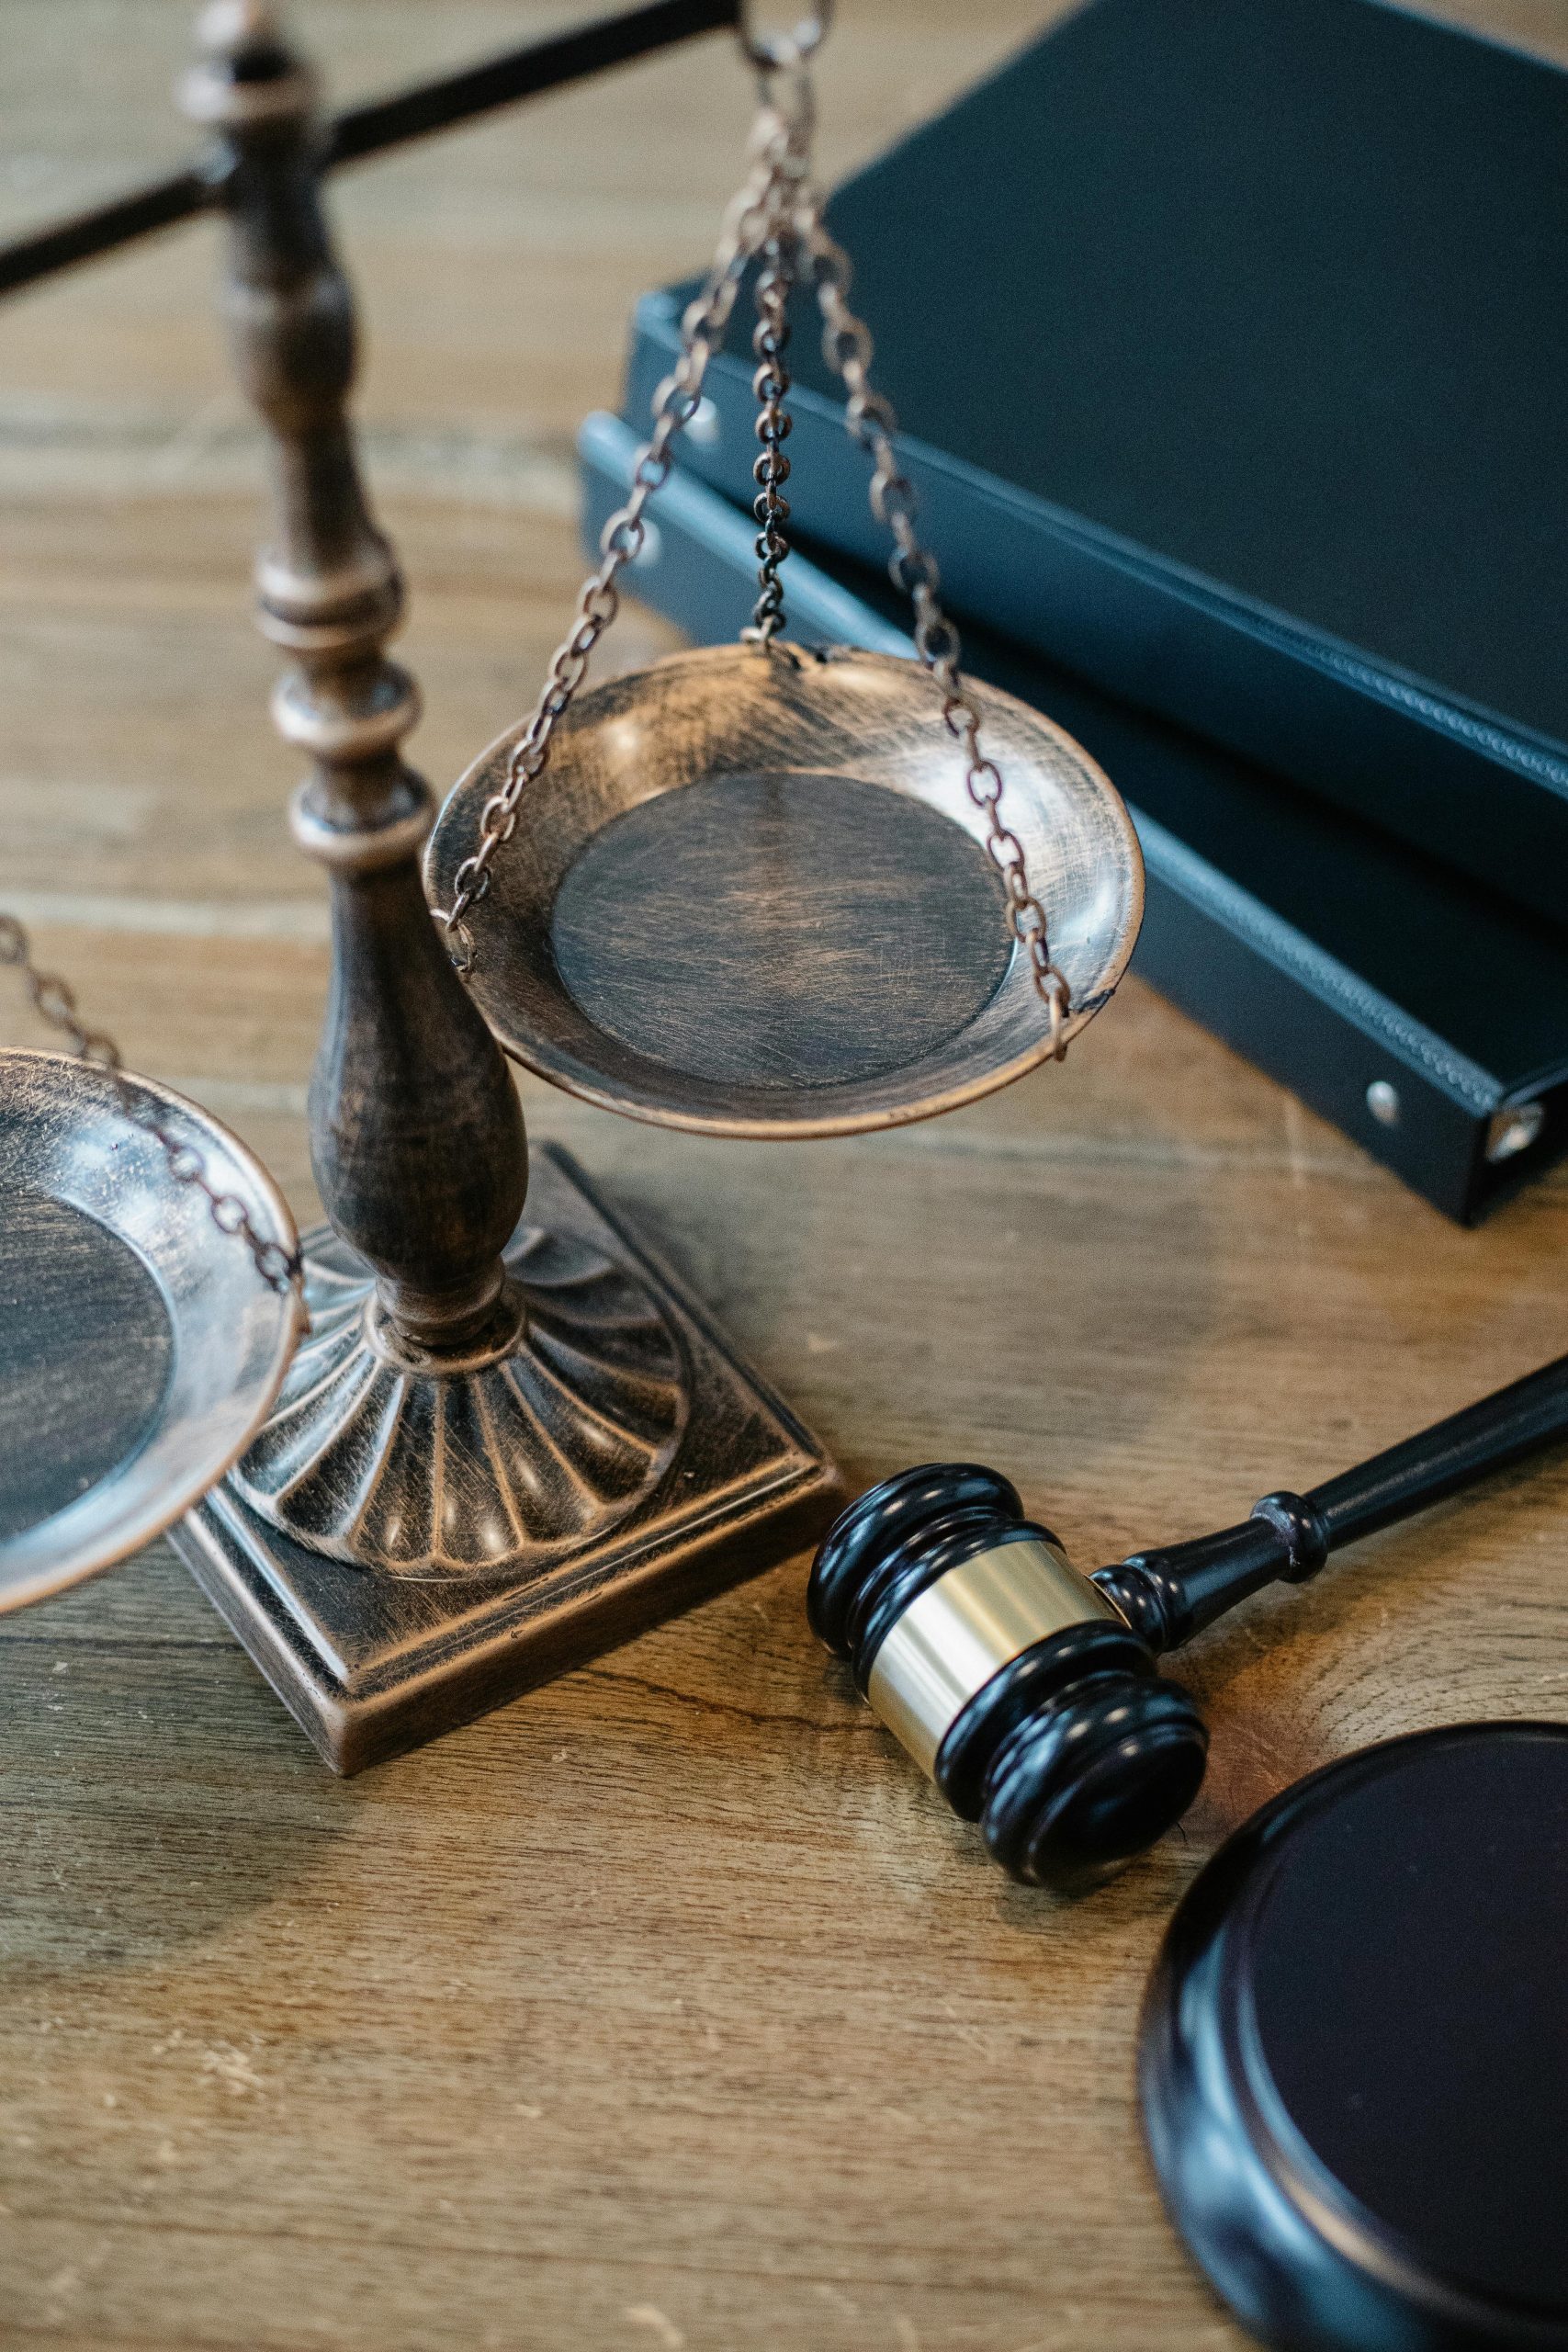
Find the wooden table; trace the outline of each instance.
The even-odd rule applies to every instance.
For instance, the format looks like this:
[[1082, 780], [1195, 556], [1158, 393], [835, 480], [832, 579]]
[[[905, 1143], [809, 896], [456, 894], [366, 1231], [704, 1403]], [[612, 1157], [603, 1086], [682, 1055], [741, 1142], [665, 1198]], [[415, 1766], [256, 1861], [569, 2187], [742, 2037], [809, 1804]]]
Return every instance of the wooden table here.
[[[1093, 1900], [1070, 1909], [1008, 1885], [876, 1727], [806, 1634], [800, 1560], [441, 1744], [346, 1784], [331, 1780], [164, 1548], [0, 1631], [6, 1853], [0, 1941], [0, 2338], [64, 2346], [725, 2352], [1110, 2352], [1238, 2344], [1164, 2222], [1141, 2151], [1131, 2082], [1143, 1980], [1172, 1904], [1220, 1836], [1298, 1773], [1372, 1737], [1460, 1716], [1560, 1714], [1568, 1690], [1568, 1469], [1505, 1478], [1333, 1568], [1309, 1598], [1266, 1596], [1191, 1661], [1215, 1734], [1210, 1784], [1181, 1834]], [[725, 1147], [634, 1127], [528, 1086], [534, 1133], [565, 1138], [676, 1260], [863, 1484], [918, 1457], [977, 1455], [1005, 1467], [1086, 1565], [1234, 1516], [1281, 1478], [1303, 1484], [1560, 1350], [1568, 1177], [1551, 1178], [1475, 1235], [1453, 1229], [1276, 1088], [1134, 985], [1060, 1072], [938, 1125], [845, 1145]], [[209, 315], [213, 240], [202, 227], [12, 304], [0, 340], [3, 891], [135, 1059], [234, 1120], [311, 1213], [301, 1113], [326, 973], [320, 876], [289, 850], [280, 815], [290, 772], [264, 719], [270, 661], [245, 619], [257, 453]], [[429, 695], [416, 754], [442, 786], [530, 694], [578, 579], [570, 435], [584, 407], [613, 401], [628, 301], [701, 256], [744, 132], [744, 86], [717, 40], [344, 178], [336, 203], [369, 325], [366, 444], [414, 587], [408, 650]], [[161, 0], [103, 0], [74, 14], [12, 0], [3, 152], [7, 225], [90, 201], [182, 148], [164, 95], [186, 49], [185, 10]], [[1006, 52], [1041, 13], [1017, 0], [850, 0], [825, 94], [828, 162], [840, 170]], [[553, 20], [527, 5], [358, 0], [299, 11], [340, 96], [472, 55]], [[1451, 0], [1447, 13], [1568, 49], [1556, 0]], [[628, 665], [672, 640], [634, 610], [616, 650]], [[6, 1000], [6, 1035], [40, 1041]]]

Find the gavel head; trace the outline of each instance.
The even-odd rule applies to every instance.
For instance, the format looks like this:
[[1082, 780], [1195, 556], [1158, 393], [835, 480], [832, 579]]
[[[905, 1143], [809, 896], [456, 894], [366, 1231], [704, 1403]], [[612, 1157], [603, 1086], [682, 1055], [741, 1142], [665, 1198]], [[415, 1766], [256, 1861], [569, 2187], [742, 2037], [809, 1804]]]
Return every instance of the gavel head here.
[[1158, 1677], [1154, 1654], [1095, 1582], [1074, 1568], [1047, 1528], [1025, 1519], [1018, 1492], [998, 1474], [975, 1464], [926, 1464], [902, 1473], [863, 1494], [839, 1517], [818, 1552], [808, 1586], [808, 1617], [819, 1639], [851, 1663], [859, 1690], [964, 1818], [979, 1821], [988, 1851], [1019, 1881], [1072, 1893], [1096, 1883], [1150, 1845], [1186, 1811], [1204, 1776], [1208, 1736], [1195, 1703], [1180, 1687]]

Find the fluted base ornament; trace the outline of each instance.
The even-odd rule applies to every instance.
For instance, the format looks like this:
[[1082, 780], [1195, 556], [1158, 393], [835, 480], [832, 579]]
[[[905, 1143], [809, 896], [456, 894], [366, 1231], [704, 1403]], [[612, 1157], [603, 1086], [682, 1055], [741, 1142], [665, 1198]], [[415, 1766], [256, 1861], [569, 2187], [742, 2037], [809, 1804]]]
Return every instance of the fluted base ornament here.
[[838, 1476], [825, 1452], [732, 1349], [685, 1287], [619, 1221], [565, 1153], [550, 1147], [535, 1153], [527, 1216], [505, 1252], [510, 1346], [497, 1334], [467, 1369], [422, 1370], [396, 1353], [362, 1264], [340, 1239], [312, 1236], [308, 1278], [315, 1325], [272, 1420], [240, 1466], [172, 1534], [180, 1555], [329, 1763], [350, 1774], [500, 1704], [814, 1542], [842, 1498]]
[[672, 1461], [687, 1418], [687, 1378], [675, 1332], [649, 1287], [600, 1250], [525, 1221], [502, 1256], [508, 1278], [491, 1329], [459, 1363], [436, 1363], [403, 1340], [378, 1301], [372, 1269], [328, 1227], [307, 1238], [305, 1288], [312, 1331], [297, 1353], [273, 1415], [231, 1476], [235, 1490], [268, 1522], [326, 1555], [400, 1577], [440, 1577], [491, 1574], [522, 1561], [538, 1569], [610, 1530], [655, 1488]]

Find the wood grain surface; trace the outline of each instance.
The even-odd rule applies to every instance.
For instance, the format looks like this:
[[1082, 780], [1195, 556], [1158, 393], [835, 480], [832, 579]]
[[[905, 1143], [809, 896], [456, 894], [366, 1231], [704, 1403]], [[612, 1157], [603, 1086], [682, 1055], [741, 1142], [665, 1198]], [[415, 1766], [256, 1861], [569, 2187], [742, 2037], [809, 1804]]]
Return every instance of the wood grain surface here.
[[[0, 2341], [152, 2352], [1190, 2352], [1241, 2344], [1164, 2224], [1137, 2138], [1132, 2045], [1141, 1986], [1171, 1904], [1222, 1833], [1303, 1770], [1380, 1735], [1470, 1715], [1561, 1715], [1568, 1697], [1568, 1464], [1517, 1473], [1336, 1564], [1311, 1592], [1267, 1595], [1194, 1652], [1189, 1671], [1215, 1732], [1209, 1788], [1181, 1834], [1103, 1894], [1066, 1908], [1003, 1883], [811, 1644], [800, 1560], [434, 1747], [344, 1785], [331, 1780], [165, 1549], [0, 1629], [6, 1852], [0, 1942]], [[532, 1130], [570, 1144], [836, 1449], [856, 1486], [920, 1456], [979, 1456], [1008, 1471], [1087, 1566], [1232, 1517], [1271, 1485], [1304, 1483], [1562, 1349], [1568, 1174], [1550, 1178], [1477, 1234], [1456, 1231], [1278, 1090], [1132, 983], [1065, 1067], [945, 1122], [855, 1141], [748, 1147], [638, 1128], [527, 1084]], [[7, 306], [0, 343], [0, 888], [133, 1059], [235, 1122], [310, 1216], [301, 1109], [325, 975], [322, 886], [284, 833], [289, 767], [264, 716], [271, 663], [246, 615], [258, 457], [209, 316], [214, 241], [204, 226]], [[717, 41], [343, 178], [333, 202], [367, 305], [367, 453], [412, 579], [409, 649], [429, 699], [414, 757], [440, 786], [518, 714], [562, 625], [579, 573], [569, 438], [581, 410], [614, 400], [628, 302], [701, 257], [744, 134], [745, 85]], [[0, 222], [15, 227], [104, 195], [183, 151], [166, 88], [186, 57], [186, 10], [164, 0], [6, 0]], [[840, 171], [1005, 54], [1046, 12], [1011, 0], [847, 0], [825, 97], [825, 160]], [[545, 28], [568, 13], [513, 0], [334, 0], [297, 12], [341, 99]], [[1560, 0], [1449, 0], [1443, 13], [1568, 53]], [[626, 666], [673, 642], [634, 608], [615, 633]], [[6, 997], [4, 1035], [39, 1041]]]

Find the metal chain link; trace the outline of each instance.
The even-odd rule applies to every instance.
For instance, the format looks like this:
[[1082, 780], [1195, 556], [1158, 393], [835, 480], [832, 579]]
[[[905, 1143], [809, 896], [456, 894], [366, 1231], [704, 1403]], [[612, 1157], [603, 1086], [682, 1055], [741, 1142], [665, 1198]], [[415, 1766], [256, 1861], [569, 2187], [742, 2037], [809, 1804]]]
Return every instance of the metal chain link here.
[[790, 548], [783, 531], [791, 511], [782, 492], [792, 469], [782, 447], [793, 425], [783, 403], [792, 385], [785, 356], [791, 332], [787, 308], [797, 273], [798, 245], [791, 226], [779, 222], [762, 248], [763, 266], [754, 289], [758, 316], [751, 344], [758, 364], [752, 379], [753, 394], [760, 405], [754, 431], [762, 447], [752, 469], [758, 490], [752, 511], [760, 527], [755, 546], [760, 563], [760, 591], [750, 626], [742, 631], [742, 639], [768, 649], [785, 625], [780, 573]]
[[672, 470], [672, 445], [697, 408], [708, 366], [723, 340], [747, 266], [761, 255], [753, 387], [761, 407], [756, 430], [763, 449], [754, 464], [761, 593], [745, 639], [769, 650], [784, 620], [778, 569], [789, 551], [783, 529], [790, 510], [782, 492], [791, 469], [781, 447], [791, 426], [782, 403], [789, 390], [787, 303], [802, 254], [810, 258], [823, 322], [825, 356], [846, 387], [846, 424], [872, 458], [871, 508], [895, 538], [889, 574], [914, 605], [916, 652], [942, 690], [943, 723], [964, 752], [966, 791], [987, 820], [987, 843], [1006, 889], [1010, 926], [1050, 1019], [1052, 1056], [1064, 1058], [1070, 985], [1051, 956], [1045, 912], [1031, 884], [1024, 845], [1000, 814], [1004, 778], [980, 745], [980, 712], [961, 674], [959, 632], [940, 604], [938, 564], [915, 532], [916, 494], [897, 465], [896, 413], [869, 382], [873, 337], [849, 305], [852, 263], [824, 226], [820, 196], [808, 175], [814, 105], [807, 60], [826, 28], [828, 11], [821, 7], [794, 38], [762, 43], [742, 32], [743, 46], [759, 74], [761, 99], [751, 141], [752, 171], [730, 208], [705, 287], [682, 316], [678, 364], [653, 396], [654, 430], [632, 468], [632, 495], [607, 521], [600, 539], [601, 563], [583, 586], [572, 630], [555, 654], [542, 692], [509, 760], [505, 781], [481, 808], [479, 841], [454, 875], [452, 904], [434, 911], [455, 944], [457, 969], [471, 971], [476, 949], [466, 918], [489, 892], [492, 859], [514, 833], [522, 795], [547, 765], [554, 728], [579, 689], [592, 650], [620, 609], [616, 580], [645, 543], [644, 508]]
[[301, 1278], [301, 1255], [256, 1232], [243, 1199], [217, 1190], [209, 1181], [202, 1153], [164, 1124], [153, 1102], [137, 1094], [126, 1079], [119, 1049], [105, 1033], [89, 1029], [80, 1018], [74, 992], [61, 977], [42, 971], [36, 964], [26, 928], [14, 917], [0, 914], [0, 963], [19, 969], [33, 1004], [42, 1020], [66, 1035], [78, 1057], [107, 1074], [122, 1112], [135, 1124], [152, 1135], [164, 1154], [174, 1181], [195, 1188], [206, 1197], [213, 1222], [224, 1235], [244, 1241], [263, 1279], [278, 1294], [286, 1295]]
[[[776, 102], [772, 86], [780, 69], [770, 62], [760, 68], [763, 96], [750, 140], [752, 168], [727, 213], [715, 257], [703, 288], [683, 313], [677, 366], [654, 393], [654, 430], [634, 463], [632, 495], [608, 520], [600, 537], [601, 564], [583, 585], [572, 629], [551, 661], [544, 687], [508, 763], [505, 782], [482, 806], [478, 844], [454, 873], [452, 904], [434, 911], [457, 948], [453, 961], [465, 975], [473, 968], [476, 944], [466, 919], [489, 891], [491, 862], [515, 831], [520, 798], [547, 763], [554, 729], [578, 691], [594, 648], [620, 609], [616, 577], [641, 552], [647, 534], [642, 514], [649, 498], [667, 480], [673, 464], [672, 445], [698, 407], [708, 365], [722, 343], [746, 269], [791, 215], [804, 162], [805, 126], [801, 115]], [[799, 78], [792, 51], [790, 70]]]
[[811, 263], [823, 324], [823, 356], [845, 385], [847, 428], [874, 460], [869, 499], [874, 517], [889, 529], [896, 546], [887, 569], [894, 582], [914, 604], [916, 652], [942, 689], [943, 722], [964, 751], [967, 793], [987, 820], [987, 846], [1004, 882], [1013, 935], [1028, 959], [1033, 984], [1050, 1016], [1053, 1059], [1064, 1059], [1070, 984], [1051, 957], [1045, 913], [1031, 885], [1024, 845], [1000, 815], [1004, 777], [981, 748], [979, 710], [960, 673], [960, 633], [939, 602], [939, 567], [914, 530], [917, 497], [897, 459], [897, 420], [890, 402], [869, 383], [874, 338], [848, 303], [853, 266], [823, 224], [821, 197], [810, 180], [802, 179], [797, 191], [795, 217], [798, 237]]

